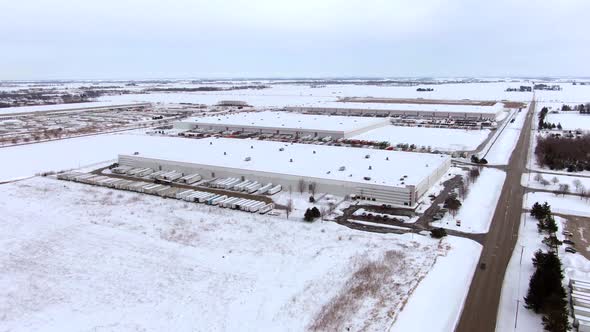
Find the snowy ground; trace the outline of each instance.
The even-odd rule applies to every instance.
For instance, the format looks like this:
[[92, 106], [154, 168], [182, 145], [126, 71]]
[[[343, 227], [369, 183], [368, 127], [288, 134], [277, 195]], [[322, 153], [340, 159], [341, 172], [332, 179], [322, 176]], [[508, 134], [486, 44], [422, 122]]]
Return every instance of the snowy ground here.
[[119, 153], [132, 153], [149, 141], [152, 137], [126, 133], [128, 134], [110, 134], [60, 140], [19, 146], [0, 148], [0, 160], [4, 161], [0, 167], [0, 182], [19, 178], [28, 177], [41, 172], [66, 170], [115, 159]]
[[[462, 205], [455, 217], [451, 216], [450, 214], [446, 214], [444, 218], [439, 221], [432, 223], [433, 226], [457, 230], [469, 233], [487, 233], [497, 204], [506, 175], [503, 171], [491, 168], [482, 168], [480, 176], [475, 183], [470, 185], [468, 194], [462, 202]], [[457, 220], [461, 220], [461, 226], [456, 225]]]
[[[245, 100], [253, 104], [272, 106], [291, 104], [297, 105], [310, 104], [320, 104], [325, 101], [333, 101], [339, 97], [375, 97], [398, 98], [448, 99], [495, 100], [505, 100], [530, 102], [533, 93], [511, 92], [504, 91], [509, 87], [519, 87], [523, 82], [496, 82], [492, 83], [466, 83], [431, 85], [426, 86], [435, 89], [431, 92], [419, 92], [415, 90], [421, 86], [403, 86], [340, 84], [314, 88], [304, 84], [284, 84], [272, 85], [270, 89], [254, 90], [243, 90], [185, 93], [170, 93], [136, 94], [109, 96], [104, 96], [98, 99], [116, 102], [142, 101], [157, 102], [186, 102], [210, 104], [214, 104], [221, 100], [233, 99]], [[590, 90], [590, 86], [574, 86], [570, 84], [562, 84], [563, 91], [536, 91], [537, 99], [550, 101], [558, 99], [573, 102], [577, 101], [584, 102]], [[264, 97], [270, 97], [266, 101]]]
[[590, 202], [580, 197], [572, 195], [556, 195], [552, 193], [542, 192], [534, 192], [526, 194], [525, 208], [531, 208], [535, 202], [548, 202], [551, 206], [552, 212], [564, 214], [590, 217]]
[[581, 114], [574, 112], [563, 112], [557, 114], [549, 113], [546, 118], [547, 123], [548, 122], [557, 124], [561, 124], [564, 130], [575, 130], [579, 129], [587, 131], [590, 131], [590, 114]]
[[[571, 175], [572, 173], [568, 175], [546, 174], [541, 172], [535, 172], [531, 173], [526, 173], [522, 175], [521, 184], [524, 186], [534, 189], [553, 190], [551, 191], [559, 190], [559, 184], [565, 184], [569, 185], [570, 192], [575, 193], [576, 189], [574, 181], [579, 180], [585, 189], [590, 189], [590, 177], [578, 177]], [[550, 183], [545, 186], [539, 182], [541, 181], [534, 180], [538, 173], [545, 180]], [[556, 183], [552, 182], [553, 178], [557, 178], [558, 182]]]
[[[4, 108], [0, 108], [0, 115], [4, 115], [17, 113], [32, 112], [43, 112], [50, 111], [67, 110], [83, 108], [96, 107], [101, 107], [117, 105], [121, 103], [107, 102], [96, 102], [76, 103], [62, 104], [50, 105], [28, 106], [12, 107]], [[122, 104], [128, 104], [127, 102]]]
[[487, 138], [490, 132], [489, 130], [467, 130], [439, 128], [409, 127], [395, 126], [391, 125], [371, 130], [352, 138], [363, 140], [382, 141], [390, 142], [393, 146], [400, 143], [414, 144], [418, 146], [430, 146], [433, 150], [448, 151], [474, 151]]
[[[400, 315], [396, 323], [390, 331], [416, 332], [427, 331], [454, 331], [460, 317], [464, 302], [466, 297], [476, 268], [482, 247], [475, 242], [461, 238], [449, 237], [446, 241], [452, 241], [454, 246], [461, 247], [462, 251], [452, 251], [449, 255], [437, 258], [437, 262], [431, 271], [421, 282], [409, 300], [405, 308]], [[454, 280], [450, 284], [444, 280]], [[461, 271], [457, 271], [458, 267]]]
[[517, 112], [516, 114], [514, 123], [508, 123], [506, 128], [500, 133], [498, 133], [498, 138], [494, 141], [493, 137], [488, 144], [493, 144], [489, 150], [489, 152], [487, 147], [483, 150], [488, 152], [485, 157], [490, 165], [504, 165], [508, 164], [512, 152], [516, 146], [519, 137], [526, 117], [526, 110], [523, 109], [521, 112]]
[[[537, 232], [537, 220], [526, 213], [522, 216], [519, 232], [518, 240], [505, 275], [500, 302], [496, 331], [541, 331], [541, 316], [525, 308], [523, 300], [528, 290], [530, 278], [534, 271], [532, 260], [535, 251], [540, 249], [547, 250], [547, 246], [542, 244], [544, 235]], [[558, 252], [563, 265], [566, 285], [570, 277], [586, 278], [590, 277], [590, 262], [579, 253], [573, 254], [565, 252], [565, 245], [561, 245]], [[560, 240], [565, 239], [561, 233], [568, 219], [555, 216], [559, 228], [557, 235]], [[550, 202], [553, 212], [557, 208]], [[515, 328], [516, 313], [518, 309], [518, 317]]]
[[[385, 331], [399, 318], [391, 330], [420, 330], [411, 325], [423, 316], [423, 308], [437, 308], [429, 313], [430, 326], [436, 330], [452, 329], [462, 305], [479, 253], [479, 246], [471, 241], [449, 237], [440, 242], [421, 235], [386, 235], [355, 231], [332, 223], [306, 223], [238, 212], [223, 209], [44, 178], [36, 178], [1, 186], [0, 203], [2, 214], [0, 249], [7, 254], [0, 256], [0, 330], [21, 331], [90, 331], [103, 330], [184, 331], [205, 330], [210, 331], [263, 330], [298, 331], [311, 328], [318, 330], [352, 330]], [[436, 285], [445, 285], [445, 294], [433, 302], [432, 293], [442, 294]], [[405, 311], [400, 312], [414, 288], [416, 296], [411, 296]]]

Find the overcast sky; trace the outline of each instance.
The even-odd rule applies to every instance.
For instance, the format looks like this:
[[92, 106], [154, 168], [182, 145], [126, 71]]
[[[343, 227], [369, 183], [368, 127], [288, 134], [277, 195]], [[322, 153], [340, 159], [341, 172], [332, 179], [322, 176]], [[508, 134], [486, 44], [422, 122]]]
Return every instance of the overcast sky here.
[[103, 0], [85, 1], [63, 0], [0, 0], [0, 79], [109, 79], [232, 77], [292, 77], [351, 76], [390, 77], [399, 76], [590, 76], [590, 1], [586, 0], [260, 0]]

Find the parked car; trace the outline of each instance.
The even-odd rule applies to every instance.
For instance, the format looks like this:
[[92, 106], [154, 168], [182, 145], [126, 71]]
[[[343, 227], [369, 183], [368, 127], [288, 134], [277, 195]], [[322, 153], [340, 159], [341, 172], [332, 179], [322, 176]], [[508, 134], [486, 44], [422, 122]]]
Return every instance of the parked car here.
[[564, 241], [563, 239], [563, 243], [571, 245], [575, 245], [576, 244], [572, 241], [568, 239], [565, 239]]
[[566, 252], [573, 253], [577, 253], [577, 250], [575, 248], [571, 247], [566, 247], [565, 250]]
[[563, 233], [562, 234], [566, 236], [572, 236], [574, 235], [570, 232], [565, 230], [561, 232]]

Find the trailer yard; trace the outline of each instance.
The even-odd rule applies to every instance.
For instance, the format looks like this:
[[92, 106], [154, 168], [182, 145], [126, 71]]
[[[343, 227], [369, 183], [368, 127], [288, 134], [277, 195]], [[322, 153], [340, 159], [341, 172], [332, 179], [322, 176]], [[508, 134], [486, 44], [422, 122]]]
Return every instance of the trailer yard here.
[[170, 110], [163, 108], [156, 108], [149, 104], [131, 104], [131, 105], [95, 107], [36, 112], [0, 115], [0, 147], [22, 144], [33, 143], [94, 134], [126, 130], [162, 125], [186, 116], [189, 112], [179, 109]]
[[[114, 175], [99, 175], [95, 173], [89, 173], [71, 172], [58, 174], [57, 179], [130, 191], [186, 201], [239, 210], [247, 212], [264, 214], [274, 209], [274, 203], [266, 197], [260, 197], [261, 191], [246, 191], [246, 193], [255, 195], [245, 195], [239, 191], [235, 193], [231, 192], [209, 191], [207, 187], [187, 183], [186, 179], [195, 178], [199, 174], [190, 174], [186, 176], [176, 176], [170, 177], [170, 172], [152, 172], [147, 174], [148, 169], [130, 169], [124, 172], [130, 176], [118, 177]], [[126, 167], [114, 168], [114, 174], [121, 174]], [[133, 180], [127, 178], [146, 173], [144, 177]], [[280, 186], [271, 185], [273, 190], [272, 195], [280, 190]], [[207, 184], [213, 188], [220, 188], [208, 182]], [[269, 189], [261, 193], [270, 193]], [[161, 181], [167, 177], [166, 183]]]

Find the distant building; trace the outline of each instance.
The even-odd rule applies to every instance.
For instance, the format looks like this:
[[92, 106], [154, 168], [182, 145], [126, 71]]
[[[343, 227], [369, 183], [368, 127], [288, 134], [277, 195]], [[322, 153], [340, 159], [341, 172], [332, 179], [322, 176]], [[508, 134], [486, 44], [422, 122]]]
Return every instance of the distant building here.
[[220, 106], [230, 106], [243, 107], [250, 106], [247, 102], [243, 101], [235, 100], [221, 100], [223, 101], [219, 101], [217, 105]]

